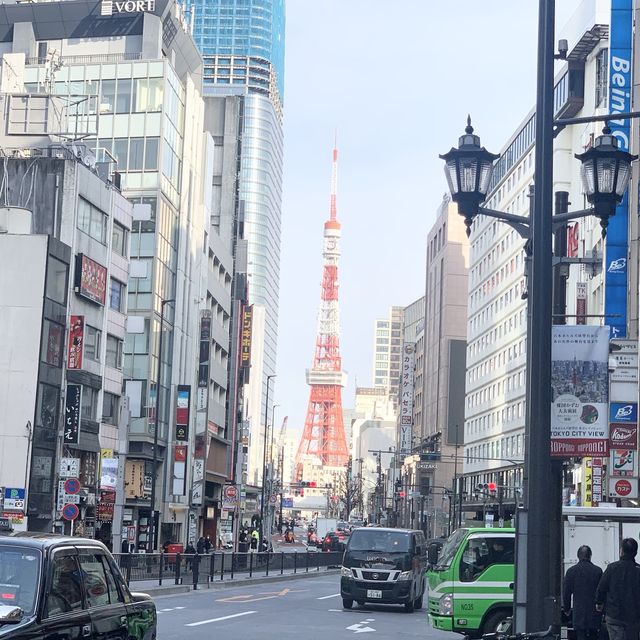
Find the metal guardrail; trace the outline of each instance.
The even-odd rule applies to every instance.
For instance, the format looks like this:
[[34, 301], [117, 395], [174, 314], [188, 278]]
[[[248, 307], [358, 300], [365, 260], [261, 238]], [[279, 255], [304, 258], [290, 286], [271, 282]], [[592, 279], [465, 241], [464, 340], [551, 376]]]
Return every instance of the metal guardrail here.
[[205, 584], [218, 580], [233, 579], [237, 575], [243, 575], [247, 577], [292, 574], [302, 574], [340, 566], [342, 562], [343, 552], [297, 552], [238, 552], [230, 553], [216, 552], [209, 554], [158, 553], [154, 554], [112, 554], [127, 582], [158, 580], [158, 585], [162, 587], [163, 581], [176, 584]]
[[[126, 61], [134, 61], [142, 59], [142, 53], [138, 52], [125, 52], [123, 53], [97, 54], [68, 56], [59, 56], [59, 60], [66, 64], [77, 64], [102, 63]], [[49, 61], [49, 57], [26, 57], [25, 62], [26, 66], [36, 66], [45, 65]]]

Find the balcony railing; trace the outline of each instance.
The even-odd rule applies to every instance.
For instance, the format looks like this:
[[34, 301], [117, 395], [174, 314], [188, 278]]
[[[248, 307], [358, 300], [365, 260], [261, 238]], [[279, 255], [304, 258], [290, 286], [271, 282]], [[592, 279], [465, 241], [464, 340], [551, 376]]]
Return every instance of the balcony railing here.
[[[108, 63], [126, 61], [142, 60], [142, 53], [138, 52], [132, 52], [128, 53], [124, 53], [102, 54], [70, 56], [62, 56], [58, 59], [66, 65], [98, 63]], [[25, 62], [26, 66], [39, 66], [44, 65], [48, 62], [48, 58], [44, 57], [28, 57]]]

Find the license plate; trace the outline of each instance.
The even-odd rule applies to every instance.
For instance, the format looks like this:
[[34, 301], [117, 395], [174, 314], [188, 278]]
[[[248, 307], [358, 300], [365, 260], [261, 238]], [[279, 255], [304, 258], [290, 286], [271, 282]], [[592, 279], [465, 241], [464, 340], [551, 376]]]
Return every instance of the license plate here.
[[382, 598], [382, 591], [380, 590], [367, 590], [367, 598]]

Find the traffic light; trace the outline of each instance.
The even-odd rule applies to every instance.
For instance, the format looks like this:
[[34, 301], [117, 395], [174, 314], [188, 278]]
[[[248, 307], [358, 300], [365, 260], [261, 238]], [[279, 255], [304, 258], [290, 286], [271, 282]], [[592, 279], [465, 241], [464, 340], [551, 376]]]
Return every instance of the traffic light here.
[[406, 494], [404, 490], [403, 492], [402, 490], [398, 492], [399, 499], [400, 498], [405, 498]]
[[487, 486], [489, 493], [494, 494], [497, 492], [497, 484], [494, 482], [490, 482]]
[[317, 482], [315, 481], [300, 481], [298, 486], [305, 488], [316, 488], [317, 486]]

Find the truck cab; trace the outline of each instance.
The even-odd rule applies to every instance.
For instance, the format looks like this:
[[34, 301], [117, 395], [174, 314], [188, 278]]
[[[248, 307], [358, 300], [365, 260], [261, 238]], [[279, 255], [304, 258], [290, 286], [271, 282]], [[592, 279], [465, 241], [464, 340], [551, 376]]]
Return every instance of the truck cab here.
[[493, 528], [462, 528], [455, 531], [442, 548], [437, 558], [429, 558], [430, 569], [427, 575], [429, 590], [429, 617], [435, 629], [465, 633], [474, 636], [492, 632], [511, 614], [513, 603], [515, 545], [515, 529]]

